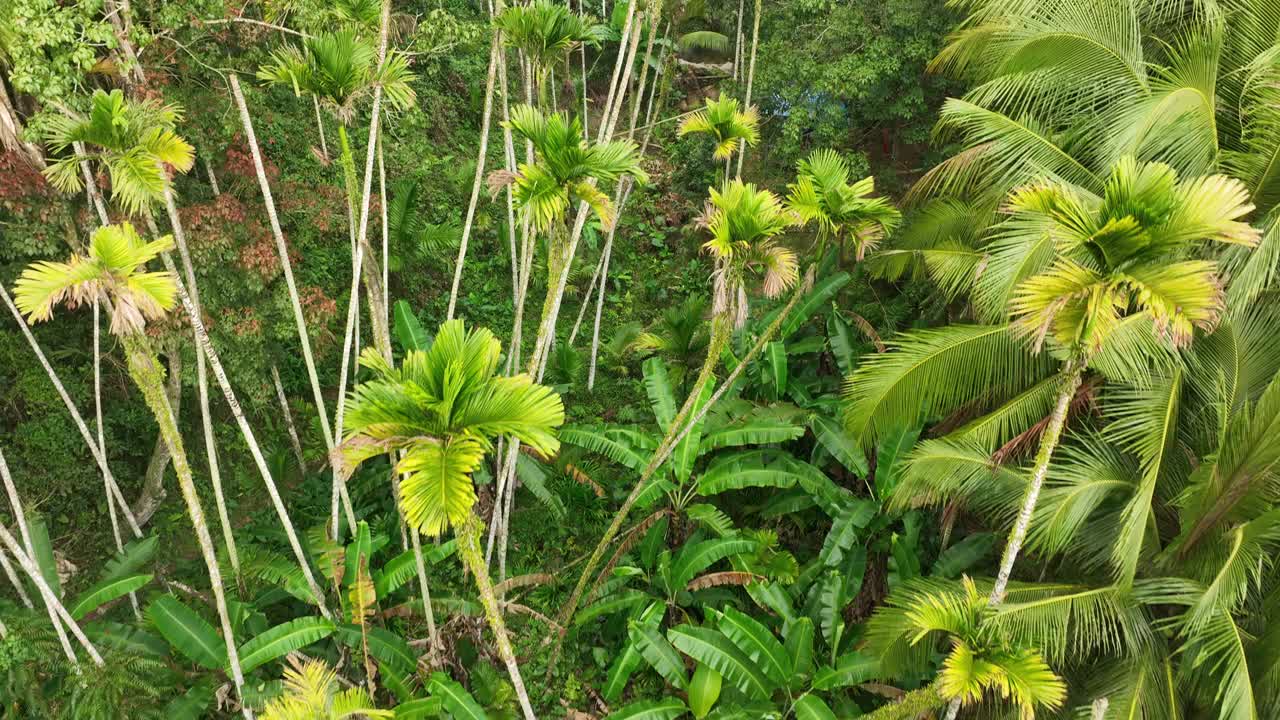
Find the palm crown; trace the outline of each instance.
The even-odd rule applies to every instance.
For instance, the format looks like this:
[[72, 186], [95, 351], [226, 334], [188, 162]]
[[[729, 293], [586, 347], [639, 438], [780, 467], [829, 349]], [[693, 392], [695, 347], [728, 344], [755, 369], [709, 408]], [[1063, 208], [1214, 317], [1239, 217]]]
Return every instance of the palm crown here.
[[352, 717], [389, 718], [395, 716], [392, 711], [378, 710], [364, 688], [354, 687], [339, 691], [336, 672], [320, 661], [313, 660], [286, 669], [283, 684], [283, 694], [268, 704], [262, 715], [262, 720], [341, 720]]
[[1050, 261], [1015, 287], [1008, 307], [1018, 332], [1033, 337], [1037, 348], [1047, 336], [1060, 346], [1094, 353], [1128, 313], [1148, 313], [1160, 333], [1178, 347], [1188, 344], [1196, 328], [1209, 329], [1216, 323], [1224, 302], [1215, 262], [1188, 257], [1205, 242], [1256, 244], [1259, 232], [1240, 219], [1254, 209], [1241, 182], [1219, 175], [1179, 180], [1170, 166], [1124, 158], [1114, 167], [1101, 198], [1056, 181], [1032, 185], [1013, 192], [1008, 204], [1013, 214], [1001, 244], [1034, 248], [1027, 260], [1037, 261], [1036, 245], [1042, 245]]
[[721, 93], [717, 100], [705, 99], [706, 107], [686, 117], [681, 123], [678, 131], [681, 136], [692, 133], [710, 135], [716, 143], [714, 158], [722, 160], [728, 159], [744, 143], [749, 146], [754, 146], [758, 141], [758, 113], [753, 106], [744, 111], [739, 111], [739, 104], [736, 98], [728, 97]]
[[79, 162], [94, 161], [102, 164], [110, 174], [112, 195], [128, 213], [143, 211], [161, 197], [166, 179], [163, 168], [166, 164], [181, 172], [189, 171], [194, 161], [194, 149], [174, 131], [176, 124], [181, 118], [181, 109], [175, 105], [164, 105], [151, 101], [128, 101], [119, 89], [108, 93], [97, 89], [91, 98], [88, 116], [56, 116], [51, 120], [46, 136], [54, 153], [61, 153], [77, 144], [83, 144], [88, 155], [70, 154], [52, 163], [43, 171], [50, 182], [62, 192], [74, 192], [83, 188]]
[[587, 19], [570, 11], [566, 5], [553, 3], [548, 0], [538, 0], [530, 4], [507, 7], [494, 21], [508, 46], [517, 48], [531, 59], [540, 72], [546, 72], [565, 57], [569, 51], [583, 43], [598, 44], [609, 30], [606, 26], [593, 24]]
[[513, 182], [515, 200], [540, 231], [563, 220], [571, 202], [586, 202], [607, 228], [613, 225], [615, 212], [611, 198], [595, 186], [595, 181], [613, 181], [626, 176], [643, 183], [649, 180], [640, 165], [638, 147], [631, 139], [597, 143], [585, 140], [578, 119], [569, 120], [563, 113], [545, 114], [529, 105], [512, 108], [510, 120], [503, 124], [533, 144], [536, 159], [532, 164], [521, 163], [515, 176], [502, 170], [490, 174], [490, 187], [496, 189]]
[[861, 261], [868, 250], [874, 249], [882, 237], [894, 230], [902, 216], [885, 198], [868, 197], [874, 190], [874, 178], [868, 177], [849, 184], [850, 167], [847, 160], [831, 149], [819, 149], [798, 164], [796, 182], [790, 186], [786, 204], [804, 223], [815, 222], [818, 228], [819, 254], [823, 251], [827, 240], [843, 241], [846, 235], [853, 238], [856, 259]]
[[144, 270], [146, 263], [174, 246], [170, 235], [148, 242], [143, 241], [130, 224], [101, 226], [92, 236], [86, 257], [74, 253], [67, 262], [38, 261], [24, 270], [15, 285], [15, 303], [31, 323], [50, 319], [55, 305], [65, 304], [71, 307], [90, 302], [104, 294], [115, 304], [110, 331], [118, 335], [140, 332], [148, 319], [160, 318], [175, 305], [176, 287], [174, 276], [167, 272], [148, 272]]
[[410, 350], [397, 369], [370, 347], [361, 354], [360, 363], [374, 373], [374, 379], [354, 389], [347, 410], [348, 434], [342, 450], [347, 462], [353, 464], [386, 452], [405, 451], [396, 469], [406, 476], [401, 489], [401, 503], [408, 523], [427, 534], [436, 536], [449, 526], [465, 522], [476, 500], [471, 478], [498, 435], [513, 436], [540, 453], [551, 455], [559, 449], [553, 430], [563, 423], [564, 411], [560, 397], [549, 388], [536, 384], [525, 374], [505, 378], [497, 375], [501, 344], [487, 328], [467, 332], [461, 319], [444, 322], [428, 351]]
[[296, 94], [308, 93], [315, 96], [332, 109], [342, 123], [348, 123], [355, 113], [355, 103], [381, 85], [384, 96], [393, 107], [403, 109], [411, 106], [417, 96], [409, 83], [414, 79], [406, 58], [400, 53], [390, 52], [380, 69], [377, 63], [377, 52], [373, 45], [358, 36], [355, 31], [347, 29], [306, 38], [302, 50], [292, 45], [273, 51], [270, 62], [259, 68], [257, 76], [268, 83], [290, 85]]
[[796, 219], [772, 192], [735, 180], [718, 190], [712, 187], [707, 208], [699, 222], [711, 236], [702, 247], [717, 259], [715, 305], [712, 312], [732, 311], [738, 326], [745, 322], [747, 308], [745, 280], [748, 274], [761, 275], [761, 290], [768, 297], [776, 297], [795, 283], [798, 278], [798, 265], [794, 252], [779, 244], [776, 238]]

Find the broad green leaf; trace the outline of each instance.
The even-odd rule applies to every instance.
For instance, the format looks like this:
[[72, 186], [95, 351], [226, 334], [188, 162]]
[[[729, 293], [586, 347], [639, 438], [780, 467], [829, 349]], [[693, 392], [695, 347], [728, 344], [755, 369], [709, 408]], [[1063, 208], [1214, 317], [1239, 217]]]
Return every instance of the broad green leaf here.
[[819, 690], [829, 690], [837, 688], [853, 686], [876, 679], [879, 674], [879, 661], [876, 657], [853, 651], [841, 656], [837, 659], [834, 667], [822, 667], [814, 674], [813, 687]]
[[698, 663], [690, 682], [688, 690], [689, 706], [695, 717], [700, 720], [706, 716], [719, 698], [722, 685], [722, 676], [710, 666], [703, 663]]
[[718, 538], [684, 545], [674, 562], [672, 570], [672, 590], [683, 589], [695, 577], [720, 560], [741, 553], [753, 552], [758, 545], [754, 540]]
[[805, 433], [804, 426], [785, 417], [765, 414], [751, 414], [705, 434], [701, 444], [701, 452], [722, 448], [779, 443], [799, 438]]
[[825, 415], [815, 414], [810, 421], [810, 427], [819, 443], [826, 450], [849, 471], [860, 478], [868, 477], [869, 470], [866, 458], [860, 446], [838, 421]]
[[628, 705], [606, 716], [604, 720], [675, 720], [689, 711], [685, 704], [677, 698], [666, 698], [659, 700], [649, 700], [639, 701]]
[[165, 657], [169, 655], [171, 646], [162, 638], [148, 632], [133, 624], [127, 624], [104, 620], [87, 623], [83, 626], [85, 634], [95, 645], [112, 647], [125, 650], [132, 654]]
[[399, 300], [393, 305], [394, 327], [397, 339], [401, 347], [405, 351], [415, 350], [424, 351], [429, 349], [431, 342], [430, 336], [420, 323], [410, 304], [404, 300]]
[[108, 560], [99, 579], [99, 583], [104, 583], [127, 576], [139, 574], [136, 571], [152, 559], [158, 546], [159, 538], [155, 535], [133, 540], [126, 544], [121, 552], [117, 553], [112, 559]]
[[[366, 630], [369, 652], [374, 658], [389, 665], [399, 672], [413, 672], [417, 665], [417, 655], [402, 637], [384, 628], [370, 626]], [[335, 635], [339, 641], [351, 648], [360, 650], [363, 641], [360, 627], [353, 624], [338, 624], [335, 629]]]
[[378, 598], [385, 598], [411, 580], [416, 574], [416, 562], [413, 550], [408, 550], [386, 562], [380, 570], [373, 573], [375, 591]]
[[98, 584], [81, 594], [68, 610], [74, 619], [79, 620], [103, 605], [138, 589], [150, 582], [153, 576], [148, 574], [139, 574], [106, 581]]
[[345, 585], [349, 585], [355, 580], [357, 568], [360, 558], [364, 558], [367, 567], [373, 551], [373, 543], [370, 529], [366, 521], [359, 521], [357, 527], [353, 541], [347, 546], [345, 554], [345, 569], [343, 580]]
[[56, 597], [61, 598], [63, 594], [57, 570], [57, 566], [47, 526], [43, 518], [39, 514], [31, 513], [28, 517], [28, 527], [31, 537], [34, 560], [46, 582]]
[[836, 720], [836, 716], [826, 703], [816, 695], [806, 694], [795, 702], [794, 709], [796, 720]]
[[487, 720], [488, 716], [475, 698], [458, 683], [441, 672], [434, 672], [428, 684], [428, 689], [432, 696], [440, 700], [445, 710], [456, 720]]
[[830, 567], [836, 567], [842, 564], [846, 554], [852, 550], [858, 541], [859, 532], [864, 529], [880, 508], [877, 502], [860, 499], [851, 502], [835, 517], [821, 548], [819, 555], [819, 561]]
[[833, 307], [828, 317], [827, 330], [827, 341], [833, 356], [842, 374], [847, 376], [855, 367], [857, 355], [853, 333], [837, 309]]
[[793, 487], [800, 478], [792, 464], [779, 457], [776, 450], [752, 450], [718, 457], [698, 479], [698, 490], [701, 495], [713, 495], [732, 490], [737, 490], [749, 487], [773, 487], [783, 489]]
[[775, 686], [769, 678], [749, 658], [721, 633], [708, 628], [681, 625], [668, 630], [667, 637], [676, 648], [693, 658], [712, 667], [737, 688], [750, 697], [763, 699], [770, 695]]
[[[832, 297], [851, 280], [851, 276], [846, 272], [840, 271], [817, 281], [810, 292], [802, 298], [782, 323], [777, 336], [779, 340], [785, 341], [823, 306], [828, 304]], [[767, 314], [761, 322], [764, 327], [770, 324], [780, 311], [780, 308]]]
[[[610, 703], [615, 702], [620, 698], [630, 677], [644, 660], [634, 640], [629, 638], [623, 649], [610, 667], [602, 692], [603, 697]], [[657, 629], [665, 613], [665, 604], [655, 600], [643, 611], [635, 622], [639, 627]]]
[[162, 637], [182, 655], [208, 669], [221, 671], [227, 664], [227, 651], [223, 640], [212, 625], [172, 595], [164, 595], [155, 599], [148, 607], [147, 614]]
[[395, 720], [424, 720], [438, 717], [444, 709], [444, 704], [441, 697], [415, 699], [400, 704], [395, 707]]
[[765, 366], [768, 372], [769, 385], [772, 391], [774, 399], [780, 399], [785, 395], [788, 377], [787, 355], [784, 343], [777, 341], [773, 341], [766, 346], [765, 359]]
[[657, 356], [648, 359], [644, 362], [642, 368], [646, 392], [659, 427], [666, 431], [673, 421], [677, 412], [677, 406], [665, 363]]
[[793, 673], [791, 658], [784, 647], [766, 626], [729, 605], [719, 614], [717, 628], [753, 662], [757, 664], [776, 686], [782, 686], [789, 682]]
[[164, 720], [201, 720], [206, 717], [207, 712], [215, 696], [214, 687], [206, 681], [197, 684], [188, 689], [185, 693], [168, 703], [165, 707], [163, 714]]
[[877, 459], [875, 485], [877, 495], [884, 500], [890, 497], [898, 482], [906, 456], [920, 435], [920, 428], [900, 428], [882, 434], [877, 449]]
[[814, 651], [814, 628], [813, 623], [808, 617], [800, 617], [784, 625], [785, 648], [791, 660], [794, 672], [798, 678], [806, 677], [813, 671]]
[[585, 607], [576, 614], [574, 625], [582, 625], [600, 617], [630, 609], [647, 601], [651, 598], [647, 593], [634, 589], [629, 589], [611, 596], [606, 597]]
[[978, 532], [970, 535], [940, 553], [931, 570], [932, 576], [955, 580], [962, 573], [975, 565], [989, 553], [996, 541], [996, 535], [986, 532]]
[[632, 623], [628, 630], [632, 642], [647, 662], [672, 685], [682, 690], [689, 689], [683, 660], [669, 642], [655, 628]]
[[238, 650], [242, 672], [247, 673], [258, 667], [282, 657], [288, 653], [305, 647], [332, 634], [336, 628], [332, 621], [319, 617], [309, 616], [295, 619], [273, 627], [243, 644]]

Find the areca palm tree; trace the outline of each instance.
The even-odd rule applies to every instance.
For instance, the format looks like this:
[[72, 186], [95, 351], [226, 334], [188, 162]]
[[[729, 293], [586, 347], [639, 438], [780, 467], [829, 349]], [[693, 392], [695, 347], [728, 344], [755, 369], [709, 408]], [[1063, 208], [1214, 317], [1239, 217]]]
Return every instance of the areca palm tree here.
[[566, 5], [553, 3], [549, 0], [537, 0], [529, 5], [516, 5], [505, 9], [495, 17], [494, 22], [506, 45], [520, 50], [533, 66], [534, 80], [539, 106], [545, 108], [548, 104], [546, 80], [551, 70], [563, 61], [573, 49], [585, 44], [598, 45], [608, 32], [607, 26], [590, 23], [590, 19], [572, 12]]
[[347, 473], [363, 460], [385, 454], [404, 452], [395, 469], [403, 476], [399, 502], [407, 523], [416, 531], [435, 537], [452, 527], [458, 538], [462, 558], [474, 576], [491, 630], [527, 718], [534, 717], [480, 545], [482, 521], [474, 511], [476, 499], [472, 478], [499, 435], [512, 436], [542, 454], [553, 455], [560, 446], [553, 431], [564, 422], [564, 410], [560, 398], [549, 388], [534, 383], [528, 375], [498, 376], [501, 343], [486, 329], [467, 331], [461, 319], [444, 322], [428, 350], [410, 350], [397, 369], [375, 351], [366, 348], [359, 361], [375, 378], [356, 387], [349, 400], [347, 437], [341, 449]]
[[733, 154], [743, 146], [754, 146], [759, 140], [758, 126], [759, 120], [757, 109], [749, 105], [745, 111], [741, 110], [738, 100], [721, 93], [717, 100], [705, 99], [705, 108], [690, 115], [681, 121], [678, 132], [680, 136], [691, 134], [708, 134], [715, 143], [714, 159], [726, 161], [725, 181], [728, 182], [728, 165]]
[[345, 720], [349, 718], [390, 718], [394, 716], [394, 711], [377, 709], [366, 690], [358, 686], [342, 690], [338, 690], [337, 673], [317, 659], [295, 664], [284, 671], [284, 693], [266, 705], [261, 720]]
[[[973, 421], [956, 433], [956, 442], [993, 446], [1017, 436], [1039, 438], [1039, 445], [989, 602], [1000, 604], [1071, 406], [1089, 369], [1110, 380], [1141, 380], [1191, 340], [1196, 331], [1212, 328], [1223, 310], [1224, 296], [1217, 264], [1202, 258], [1206, 244], [1254, 244], [1258, 232], [1240, 220], [1252, 210], [1244, 185], [1223, 175], [1181, 179], [1166, 165], [1125, 159], [1116, 164], [1100, 196], [1055, 180], [1045, 180], [1013, 192], [1008, 200], [1009, 214], [986, 268], [971, 290], [975, 312], [993, 325], [914, 332], [898, 342], [898, 351], [873, 357], [849, 378], [846, 387], [846, 426], [866, 444], [879, 428], [916, 424], [968, 406], [996, 406], [987, 418]], [[1059, 362], [1056, 373], [1041, 355], [1046, 346]], [[1129, 537], [1124, 545], [1132, 553], [1142, 538]]]
[[[144, 331], [147, 321], [159, 319], [177, 303], [177, 277], [171, 272], [146, 271], [144, 266], [174, 245], [170, 235], [146, 242], [127, 224], [104, 226], [93, 234], [86, 256], [74, 255], [66, 262], [38, 262], [25, 269], [15, 285], [15, 303], [31, 323], [50, 319], [56, 305], [76, 306], [90, 303], [101, 295], [110, 300], [115, 309], [110, 328], [125, 348], [130, 376], [141, 391], [170, 450], [174, 468], [206, 567], [227, 648], [230, 670], [239, 697], [243, 683], [235, 640], [224, 594], [222, 576], [182, 438], [164, 386], [164, 372]], [[252, 717], [247, 707], [244, 716]]]
[[649, 178], [640, 166], [637, 146], [631, 139], [597, 143], [584, 139], [579, 121], [560, 113], [545, 114], [532, 106], [522, 105], [511, 109], [511, 119], [503, 124], [532, 144], [535, 154], [533, 163], [520, 163], [516, 173], [496, 171], [490, 175], [490, 185], [494, 192], [510, 184], [520, 212], [547, 241], [548, 291], [543, 310], [543, 320], [553, 311], [551, 305], [558, 300], [554, 290], [570, 253], [570, 233], [566, 223], [570, 208], [585, 202], [604, 227], [611, 227], [616, 219], [614, 205], [610, 197], [596, 186], [600, 182], [611, 182], [627, 177], [645, 183]]
[[[50, 144], [61, 152], [69, 148], [83, 148], [86, 154], [74, 153], [50, 166], [54, 178], [67, 171], [53, 168], [82, 163], [96, 163], [105, 166], [111, 174], [113, 196], [129, 207], [148, 212], [156, 202], [164, 202], [186, 278], [186, 284], [178, 282], [175, 289], [193, 329], [197, 359], [197, 384], [211, 477], [224, 539], [234, 570], [239, 571], [234, 537], [222, 492], [208, 398], [207, 361], [255, 462], [297, 560], [322, 612], [328, 613], [319, 586], [314, 577], [262, 451], [235, 394], [205, 326], [194, 269], [165, 167], [184, 171], [192, 165], [193, 150], [177, 132], [174, 124], [181, 115], [180, 108], [124, 99], [117, 91], [109, 94], [97, 90], [91, 100], [91, 113], [86, 117], [67, 116], [57, 120], [50, 132]], [[137, 168], [148, 162], [157, 174], [153, 176]], [[161, 255], [170, 271], [174, 271], [167, 251]], [[95, 187], [92, 173], [84, 173], [90, 188]]]
[[818, 149], [797, 164], [797, 181], [789, 186], [787, 205], [806, 224], [811, 222], [817, 225], [817, 255], [820, 262], [829, 243], [835, 243], [843, 260], [846, 240], [853, 242], [855, 260], [862, 261], [867, 252], [876, 248], [880, 240], [895, 229], [902, 215], [887, 199], [869, 196], [874, 190], [874, 178], [869, 176], [853, 183], [849, 183], [850, 169], [848, 161], [832, 149]]

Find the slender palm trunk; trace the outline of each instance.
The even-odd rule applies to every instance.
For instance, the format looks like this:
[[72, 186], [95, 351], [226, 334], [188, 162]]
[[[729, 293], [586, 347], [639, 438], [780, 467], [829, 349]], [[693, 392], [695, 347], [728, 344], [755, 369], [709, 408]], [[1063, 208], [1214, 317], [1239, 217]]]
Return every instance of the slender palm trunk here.
[[[752, 40], [747, 76], [747, 82], [744, 101], [744, 108], [749, 108], [751, 105], [753, 84], [759, 37], [759, 31], [762, 12], [762, 0], [755, 0]], [[736, 176], [740, 179], [747, 150], [746, 142], [742, 142], [737, 162]], [[729, 177], [726, 173], [726, 182]]]
[[6, 553], [0, 551], [0, 567], [15, 589], [15, 591], [23, 605], [28, 609], [33, 609], [33, 604], [24, 587], [11, 564], [8, 561]]
[[0, 542], [17, 561], [39, 592], [50, 614], [64, 650], [73, 664], [78, 662], [63, 629], [65, 625], [97, 666], [101, 666], [105, 663], [96, 648], [85, 635], [79, 625], [66, 609], [44, 578], [32, 557], [23, 550], [10, 532], [4, 525], [0, 523]]
[[321, 145], [321, 151], [327, 163], [329, 156], [326, 134], [322, 116], [318, 97], [312, 94], [314, 113], [316, 122]]
[[[463, 226], [463, 230], [456, 260], [446, 317], [448, 321], [454, 317], [467, 250], [484, 174], [484, 168], [487, 154], [496, 75], [500, 60], [502, 39], [501, 32], [495, 30], [491, 42], [478, 149], [472, 188]], [[498, 1], [495, 11], [500, 12], [502, 3]]]
[[306, 470], [306, 463], [299, 435], [292, 416], [292, 412], [280, 378], [277, 365], [273, 364], [271, 370], [273, 383], [293, 452], [297, 461], [300, 473], [305, 474]]
[[732, 81], [737, 82], [740, 75], [740, 68], [742, 56], [742, 43], [743, 39], [742, 24], [745, 7], [745, 0], [739, 0], [739, 4], [736, 19], [736, 29], [734, 39], [734, 53]]
[[494, 635], [499, 655], [506, 667], [519, 701], [525, 720], [536, 720], [516, 659], [489, 574], [489, 569], [480, 548], [481, 520], [473, 513], [464, 524], [456, 528], [460, 554], [474, 577], [489, 626]]
[[[228, 77], [254, 163], [255, 169], [285, 277], [301, 346], [327, 450], [330, 455], [334, 449], [333, 434], [330, 427], [324, 396], [319, 381], [305, 319], [292, 269], [292, 265], [277, 214], [273, 198], [262, 161], [251, 119], [236, 74], [231, 72]], [[344, 506], [350, 527], [355, 527], [355, 516], [349, 497], [345, 491], [345, 481], [339, 478], [334, 481], [341, 483]]]
[[[190, 304], [187, 310], [193, 330], [197, 371], [197, 394], [211, 484], [225, 548], [237, 585], [242, 585], [239, 555], [225, 499], [209, 400], [207, 360], [200, 335], [203, 328], [202, 311], [194, 270], [185, 240], [185, 233], [169, 185], [166, 181], [163, 186], [163, 193], [173, 235], [179, 250]], [[153, 219], [148, 216], [147, 221], [153, 234], [158, 236], [159, 232]]]
[[202, 159], [210, 185], [211, 190], [215, 198], [220, 197], [221, 193], [219, 183], [216, 175], [214, 171], [213, 166], [207, 156]]
[[[106, 449], [102, 407], [101, 376], [101, 350], [100, 346], [101, 324], [100, 299], [95, 297], [93, 304], [93, 361], [95, 427], [98, 444], [105, 454]], [[123, 552], [124, 546], [115, 502], [104, 477], [104, 490], [106, 497], [113, 538], [118, 553]], [[141, 611], [137, 599], [136, 592], [129, 592], [129, 598], [136, 619], [141, 619]]]
[[18, 324], [24, 336], [70, 414], [85, 443], [107, 482], [134, 536], [140, 538], [142, 534], [137, 520], [130, 508], [109, 468], [102, 450], [92, 437], [87, 425], [40, 346], [6, 289], [0, 283], [0, 297]]
[[[0, 474], [21, 538], [23, 550], [29, 558], [35, 558], [35, 546], [32, 540], [24, 509], [3, 454], [0, 451]], [[78, 666], [78, 661], [56, 609], [46, 600], [46, 609], [55, 632], [64, 651], [73, 666]], [[30, 602], [17, 578], [10, 576], [30, 608]]]
[[173, 465], [207, 570], [227, 652], [229, 669], [245, 718], [253, 718], [253, 713], [243, 702], [243, 687], [244, 681], [223, 587], [223, 582], [214, 547], [179, 430], [164, 388], [164, 370], [154, 356], [144, 337], [136, 333], [121, 337], [128, 357], [129, 371], [152, 412], [171, 451]]
[[[144, 474], [143, 486], [134, 505], [139, 522], [146, 525], [162, 504], [167, 494], [164, 484], [165, 472], [171, 458], [171, 453], [161, 434], [157, 431], [151, 456]], [[163, 354], [168, 358], [168, 389], [169, 401], [175, 415], [181, 416], [182, 390], [181, 376], [182, 370], [182, 353], [176, 350], [166, 350]]]
[[572, 347], [588, 309], [592, 305], [591, 300], [598, 284], [606, 261], [609, 245], [606, 240], [605, 248], [594, 270], [581, 304], [578, 314], [567, 341], [568, 346]]
[[380, 216], [381, 226], [381, 258], [382, 300], [383, 322], [385, 326], [390, 327], [389, 281], [389, 239], [388, 214], [386, 188], [386, 175], [382, 136], [378, 138], [377, 153], [377, 158], [379, 181]]
[[[690, 392], [631, 492], [618, 510], [587, 562], [568, 602], [562, 606], [557, 622], [561, 628], [567, 627], [567, 622], [576, 612], [588, 585], [606, 550], [621, 529], [630, 511], [653, 475], [665, 462], [678, 444], [694, 425], [704, 417], [748, 365], [753, 362], [778, 332], [785, 320], [795, 308], [809, 283], [805, 281], [799, 284], [791, 298], [778, 315], [716, 391], [701, 407], [692, 421], [686, 423], [704, 389], [705, 384], [709, 382], [722, 351], [731, 336], [731, 323], [726, 313], [713, 318], [712, 335], [704, 364]], [[549, 669], [553, 668], [558, 657], [563, 636], [562, 630], [558, 636]], [[810, 267], [809, 278], [813, 271]]]

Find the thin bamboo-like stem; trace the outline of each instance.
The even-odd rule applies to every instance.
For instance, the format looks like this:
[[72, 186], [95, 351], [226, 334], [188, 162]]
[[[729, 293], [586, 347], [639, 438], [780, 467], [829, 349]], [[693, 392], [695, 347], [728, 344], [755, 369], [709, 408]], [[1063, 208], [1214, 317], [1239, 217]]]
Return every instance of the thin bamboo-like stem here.
[[0, 551], [0, 570], [2, 570], [13, 586], [23, 605], [28, 609], [33, 609], [33, 604], [23, 585], [12, 566], [8, 561], [6, 553]]
[[[28, 553], [18, 546], [8, 529], [0, 523], [0, 541], [15, 558], [36, 587], [41, 596], [62, 649], [76, 673], [80, 672], [78, 659], [67, 635], [64, 627], [62, 615], [66, 612], [65, 608], [44, 579]], [[77, 640], [84, 638], [83, 642], [86, 649], [94, 660], [95, 664], [101, 666], [104, 661], [76, 624]], [[0, 557], [5, 553], [0, 550]]]
[[[169, 215], [171, 228], [181, 258], [187, 291], [191, 305], [187, 315], [192, 322], [197, 369], [197, 386], [202, 428], [211, 483], [224, 544], [233, 573], [238, 585], [242, 584], [238, 550], [234, 535], [224, 494], [209, 401], [207, 361], [197, 327], [196, 318], [202, 326], [202, 309], [193, 266], [185, 239], [185, 232], [168, 182], [164, 182], [163, 189], [165, 204]], [[148, 215], [147, 220], [150, 229], [155, 237], [160, 234], [153, 219]]]
[[587, 310], [592, 305], [590, 301], [600, 279], [602, 271], [607, 262], [607, 254], [609, 250], [608, 242], [594, 270], [581, 304], [580, 309], [567, 341], [568, 346], [572, 347]]
[[[231, 72], [228, 77], [234, 100], [238, 109], [255, 168], [288, 289], [297, 330], [326, 446], [326, 450], [331, 454], [334, 448], [333, 438], [323, 393], [319, 381], [306, 323], [292, 269], [292, 265], [278, 218], [274, 201], [266, 175], [252, 123], [236, 74]], [[348, 497], [344, 493], [345, 509], [351, 528], [355, 526], [354, 512]], [[345, 490], [345, 480], [339, 479], [340, 484]]]
[[277, 367], [274, 363], [271, 368], [272, 378], [274, 387], [289, 437], [291, 446], [296, 458], [300, 472], [305, 474], [306, 468], [306, 462], [299, 436]]
[[[484, 174], [484, 167], [488, 149], [488, 140], [492, 110], [496, 71], [499, 60], [502, 41], [501, 32], [495, 30], [491, 42], [484, 103], [482, 113], [479, 144], [471, 193], [464, 221], [463, 229], [457, 257], [447, 310], [446, 319], [450, 321], [454, 317], [467, 250]], [[500, 13], [502, 3], [498, 2], [495, 9]]]
[[314, 113], [321, 145], [322, 154], [327, 161], [329, 157], [326, 134], [320, 107], [318, 96], [313, 94], [312, 96]]
[[18, 324], [23, 334], [69, 412], [86, 445], [111, 489], [134, 536], [140, 538], [142, 534], [137, 520], [111, 472], [101, 449], [91, 435], [87, 425], [40, 346], [6, 289], [0, 283], [0, 297]]
[[[747, 76], [747, 82], [744, 101], [744, 108], [751, 107], [753, 84], [759, 37], [760, 21], [762, 13], [762, 0], [755, 0], [753, 23], [752, 41]], [[746, 142], [741, 142], [739, 150], [736, 171], [736, 177], [740, 179], [747, 150]], [[726, 182], [728, 177], [726, 174]]]

